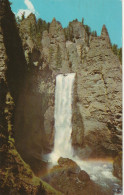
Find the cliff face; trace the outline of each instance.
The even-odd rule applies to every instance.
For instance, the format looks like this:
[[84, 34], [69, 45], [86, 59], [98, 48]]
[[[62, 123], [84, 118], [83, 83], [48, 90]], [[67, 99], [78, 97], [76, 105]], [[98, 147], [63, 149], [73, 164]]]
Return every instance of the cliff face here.
[[41, 162], [43, 150], [49, 151], [49, 147], [53, 147], [53, 140], [54, 118], [54, 111], [53, 107], [54, 101], [54, 87], [55, 85], [52, 76], [52, 72], [48, 65], [43, 65], [44, 60], [41, 52], [41, 48], [39, 46], [36, 42], [36, 40], [31, 37], [30, 26], [32, 25], [33, 29], [35, 29], [36, 23], [35, 15], [31, 14], [29, 18], [26, 19], [20, 24], [19, 31], [21, 37], [24, 50], [25, 56], [27, 63], [27, 72], [23, 90], [19, 97], [18, 102], [15, 113], [15, 125], [14, 123], [15, 130], [15, 134], [16, 146], [22, 156], [31, 166], [35, 173], [39, 171], [45, 164]]
[[19, 94], [21, 93], [24, 86], [27, 65], [23, 51], [22, 44], [16, 24], [14, 15], [11, 11], [10, 6], [8, 0], [3, 1], [1, 0], [0, 3], [0, 195], [13, 194], [13, 195], [20, 194], [51, 194], [60, 194], [45, 183], [42, 182], [39, 178], [35, 177], [29, 166], [22, 159], [17, 150], [15, 146], [15, 142], [14, 138], [15, 132], [14, 126], [15, 110], [17, 105]]
[[[0, 160], [0, 164], [1, 166], [4, 162], [5, 157], [6, 159], [6, 155], [5, 151], [7, 151], [8, 139], [8, 133], [6, 129], [7, 129], [7, 122], [5, 118], [5, 114], [4, 111], [5, 107], [6, 97], [8, 91], [7, 86], [5, 74], [7, 69], [6, 63], [7, 59], [7, 57], [6, 53], [3, 39], [3, 35], [2, 28], [0, 28], [0, 89], [1, 93], [0, 98], [0, 128], [1, 126], [0, 131], [0, 140], [1, 156], [2, 158]], [[3, 13], [3, 11], [5, 10], [1, 10], [0, 15], [2, 19]], [[0, 27], [1, 25], [1, 19], [0, 21]]]
[[[25, 131], [30, 138], [30, 131], [26, 130], [31, 128], [32, 135], [31, 140], [35, 142], [37, 135], [41, 134], [41, 128], [44, 133], [44, 150], [47, 151], [53, 147], [54, 135], [54, 126], [55, 78], [57, 74], [75, 72], [76, 74], [76, 78], [74, 86], [73, 102], [72, 133], [72, 145], [78, 150], [78, 154], [83, 157], [88, 156], [115, 156], [121, 149], [121, 132], [122, 126], [121, 122], [122, 118], [121, 101], [121, 66], [118, 57], [114, 55], [111, 49], [110, 39], [105, 25], [102, 27], [101, 36], [95, 37], [91, 35], [88, 36], [84, 25], [76, 20], [69, 24], [68, 28], [64, 29], [62, 28], [61, 24], [54, 19], [50, 25], [49, 32], [47, 30], [43, 32], [40, 43], [37, 43], [36, 32], [32, 38], [30, 31], [30, 25], [31, 21], [35, 33], [37, 23], [35, 18], [32, 14], [21, 23], [19, 28], [27, 61], [28, 62], [32, 63], [32, 67], [35, 67], [36, 73], [31, 82], [33, 87], [29, 89], [30, 92], [34, 90], [34, 96], [38, 96], [34, 99], [31, 99], [32, 93], [28, 95], [28, 89], [25, 93], [25, 97], [20, 99], [26, 102], [25, 106], [29, 111], [24, 118], [22, 123], [25, 127]], [[32, 117], [24, 121], [32, 110]], [[16, 121], [16, 127], [17, 131], [20, 131], [19, 126]], [[30, 100], [29, 102], [26, 96], [30, 96]], [[40, 145], [41, 141], [40, 140], [36, 143]], [[40, 126], [36, 128], [35, 123]], [[39, 129], [37, 133], [35, 129]], [[36, 104], [36, 109], [33, 108]], [[39, 124], [42, 120], [42, 125]], [[30, 128], [29, 127], [28, 123], [30, 123]], [[35, 88], [34, 83], [36, 83]]]
[[[0, 154], [2, 157], [0, 160], [1, 185], [2, 185], [0, 193], [6, 193], [5, 189], [9, 190], [12, 189], [11, 193], [24, 192], [37, 194], [38, 193], [58, 193], [50, 190], [45, 186], [45, 192], [40, 180], [35, 178], [29, 167], [25, 164], [21, 157], [29, 164], [34, 172], [37, 173], [46, 165], [41, 161], [43, 154], [52, 150], [54, 143], [54, 136], [55, 132], [54, 127], [55, 83], [56, 75], [62, 73], [68, 73], [75, 72], [76, 76], [74, 86], [72, 113], [72, 144], [79, 156], [84, 157], [93, 157], [114, 156], [121, 150], [122, 140], [121, 133], [122, 129], [121, 90], [121, 66], [117, 56], [113, 54], [107, 29], [103, 25], [101, 36], [95, 37], [87, 34], [86, 30], [84, 25], [76, 20], [70, 23], [67, 29], [63, 29], [60, 23], [54, 19], [50, 25], [49, 29], [44, 31], [41, 37], [37, 36], [37, 22], [35, 16], [32, 14], [17, 26], [13, 13], [11, 11], [8, 0], [4, 1], [0, 0], [0, 93]], [[9, 176], [8, 184], [5, 180]], [[17, 149], [21, 155], [18, 154]]]
[[100, 153], [113, 154], [120, 150], [121, 150], [121, 130], [122, 126], [121, 123], [122, 117], [121, 103], [122, 99], [121, 98], [121, 66], [117, 56], [115, 56], [111, 50], [110, 42], [106, 28], [104, 25], [100, 37], [91, 38], [89, 50], [87, 54], [85, 59], [83, 60], [82, 67], [80, 67], [77, 78], [78, 78], [78, 85], [77, 83], [79, 102], [79, 107], [84, 121], [85, 145], [90, 146], [96, 151], [96, 154], [100, 155]]

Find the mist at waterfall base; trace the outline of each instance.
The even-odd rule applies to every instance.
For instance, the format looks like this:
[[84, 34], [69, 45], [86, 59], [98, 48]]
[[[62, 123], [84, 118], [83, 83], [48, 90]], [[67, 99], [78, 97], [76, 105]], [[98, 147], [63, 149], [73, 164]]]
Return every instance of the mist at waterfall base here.
[[56, 165], [59, 158], [62, 157], [71, 159], [77, 163], [80, 167], [80, 168], [88, 173], [93, 181], [104, 187], [109, 189], [109, 188], [113, 189], [113, 194], [116, 195], [116, 194], [121, 195], [122, 193], [119, 180], [115, 177], [113, 176], [112, 171], [113, 167], [112, 162], [108, 161], [97, 160], [95, 161], [84, 161], [73, 155], [73, 149], [71, 143], [71, 139], [72, 127], [71, 120], [72, 116], [73, 86], [75, 78], [75, 73], [70, 73], [65, 75], [61, 74], [57, 75], [56, 79], [55, 100], [55, 112], [54, 116], [55, 120], [55, 132], [54, 147], [53, 152], [48, 155], [47, 157], [48, 161], [52, 167], [53, 166]]
[[71, 123], [72, 113], [72, 98], [73, 84], [75, 76], [75, 73], [71, 73], [65, 76], [61, 74], [56, 77], [56, 81], [55, 100], [55, 117], [54, 115], [55, 121], [55, 132], [54, 149], [52, 153], [50, 155], [49, 159], [53, 164], [57, 164], [56, 163], [60, 156], [61, 157], [67, 157], [72, 158], [73, 156], [73, 150], [71, 144], [71, 137], [72, 127]]

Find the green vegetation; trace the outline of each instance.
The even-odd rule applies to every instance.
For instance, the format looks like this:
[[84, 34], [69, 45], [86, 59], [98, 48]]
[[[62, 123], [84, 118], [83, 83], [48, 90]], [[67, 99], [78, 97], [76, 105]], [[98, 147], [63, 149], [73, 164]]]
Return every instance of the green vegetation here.
[[20, 24], [25, 18], [25, 12], [23, 12], [21, 18], [18, 16], [17, 15], [16, 20], [17, 24]]
[[82, 21], [81, 21], [84, 26], [84, 18], [82, 18]]
[[62, 195], [62, 193], [58, 191], [57, 191], [52, 187], [48, 184], [46, 182], [42, 181], [43, 186], [46, 192], [51, 194], [52, 195], [52, 194], [55, 195]]
[[95, 31], [91, 31], [91, 29], [88, 25], [84, 25], [85, 30], [89, 38], [90, 34], [91, 35], [95, 37], [97, 37], [97, 32]]
[[[48, 23], [40, 18], [37, 20], [36, 19], [36, 24], [32, 24], [31, 22], [30, 27], [30, 34], [33, 40], [37, 40], [35, 41], [37, 42], [39, 46], [41, 46], [41, 42], [43, 31], [47, 30], [48, 32], [49, 30], [50, 23], [48, 21]], [[23, 12], [21, 18], [18, 16], [17, 15], [16, 20], [17, 24], [20, 24], [25, 18], [25, 12]]]
[[97, 37], [97, 32], [96, 31], [92, 31], [91, 34], [92, 36]]
[[[36, 41], [39, 46], [41, 46], [41, 41], [43, 32], [46, 30], [49, 32], [50, 23], [49, 22], [47, 23], [44, 19], [43, 21], [40, 17], [37, 21], [36, 19], [36, 24], [34, 25], [35, 24], [30, 24], [30, 34], [33, 40], [37, 40]], [[64, 32], [66, 41], [68, 41], [68, 40], [73, 42], [74, 40], [73, 26], [72, 23], [74, 22], [78, 22], [78, 20], [76, 19], [69, 23], [69, 24], [67, 28], [64, 28]], [[84, 19], [83, 17], [81, 23], [85, 29], [86, 32], [88, 36], [88, 41], [89, 43], [89, 39], [90, 35], [96, 37], [97, 37], [97, 32], [95, 31], [91, 31], [91, 28], [87, 25], [84, 24]], [[117, 48], [119, 47], [115, 44], [112, 45], [112, 50], [115, 55], [117, 55], [121, 63], [122, 63], [122, 48]], [[61, 59], [60, 49], [58, 45], [57, 50], [57, 54], [56, 56], [57, 60], [57, 64], [59, 68], [60, 67], [60, 63]], [[25, 18], [25, 13], [24, 11], [21, 17], [22, 18], [17, 17], [16, 20], [19, 25]]]
[[64, 35], [65, 33], [66, 42], [68, 40], [73, 42], [74, 35], [73, 34], [73, 28], [71, 23], [73, 22], [70, 22], [68, 27], [64, 29]]
[[36, 24], [35, 29], [31, 24], [30, 28], [30, 32], [31, 34], [35, 33], [38, 38], [40, 36], [41, 38], [43, 31], [47, 30], [48, 32], [49, 30], [50, 23], [48, 23], [45, 21], [39, 18], [36, 22]]
[[88, 36], [89, 37], [91, 33], [91, 29], [88, 25], [84, 25], [85, 30]]
[[49, 30], [50, 23], [48, 21], [48, 23], [45, 21], [39, 18], [37, 21], [37, 33], [40, 33], [38, 32], [43, 33], [43, 31], [47, 30], [48, 32]]
[[46, 194], [57, 195], [61, 195], [61, 193], [57, 191], [48, 184], [40, 179], [41, 178], [36, 177], [31, 170], [30, 166], [25, 163], [17, 151], [15, 147], [15, 143], [14, 139], [10, 136], [8, 141], [9, 145], [8, 147], [6, 159], [7, 163], [5, 164], [5, 168], [3, 169], [0, 168], [1, 183], [0, 184], [0, 194], [9, 194], [12, 190], [13, 194], [35, 194], [40, 195], [40, 194], [44, 195]]
[[119, 47], [115, 44], [112, 45], [112, 50], [115, 55], [117, 55], [121, 63], [122, 63], [122, 48], [117, 48]]
[[91, 31], [91, 29], [88, 25], [84, 25], [84, 18], [82, 18], [82, 22], [81, 22], [84, 27], [86, 32], [89, 38], [90, 34], [91, 35], [95, 37], [97, 37], [97, 32], [95, 31]]
[[[73, 22], [78, 22], [78, 20], [76, 19], [71, 22], [69, 24], [67, 28], [64, 28], [64, 32], [66, 40], [67, 41], [68, 40], [73, 42], [74, 37], [73, 28]], [[95, 37], [97, 37], [97, 32], [95, 31], [91, 31], [91, 29], [88, 25], [84, 25], [84, 19], [83, 17], [81, 23], [85, 29], [85, 30], [87, 34], [89, 39], [90, 35], [91, 35]], [[77, 37], [79, 36], [75, 37], [75, 38], [79, 38]]]
[[49, 49], [49, 63], [53, 57], [54, 50], [52, 46], [50, 46]]
[[40, 47], [41, 45], [41, 43], [42, 35], [45, 30], [49, 31], [49, 27], [50, 25], [49, 21], [48, 23], [40, 18], [36, 21], [36, 24], [34, 25], [30, 24], [30, 34], [33, 40], [34, 38], [37, 42]]
[[21, 17], [21, 21], [23, 21], [25, 18], [25, 12], [23, 12]]

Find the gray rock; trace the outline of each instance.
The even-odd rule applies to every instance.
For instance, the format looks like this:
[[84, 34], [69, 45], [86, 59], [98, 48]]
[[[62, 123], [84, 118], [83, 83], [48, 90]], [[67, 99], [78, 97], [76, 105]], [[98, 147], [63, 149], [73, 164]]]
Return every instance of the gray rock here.
[[[87, 155], [90, 156], [112, 156], [121, 151], [122, 139], [121, 133], [122, 131], [122, 92], [121, 85], [122, 81], [121, 76], [121, 65], [117, 56], [113, 54], [110, 43], [110, 39], [105, 25], [102, 27], [101, 36], [88, 38], [88, 36], [82, 23], [75, 21], [71, 22], [68, 29], [63, 29], [60, 23], [54, 18], [50, 26], [49, 31], [44, 31], [41, 39], [42, 47], [41, 49], [34, 40], [32, 40], [28, 32], [30, 21], [29, 19], [33, 17], [32, 21], [35, 25], [35, 19], [33, 15], [31, 15], [20, 25], [20, 34], [22, 29], [27, 33], [28, 37], [27, 39], [25, 35], [21, 35], [26, 56], [30, 63], [37, 63], [37, 72], [36, 78], [39, 77], [38, 81], [36, 84], [37, 93], [40, 93], [42, 97], [41, 103], [42, 111], [39, 115], [42, 119], [42, 130], [45, 134], [46, 138], [46, 148], [52, 148], [54, 139], [54, 108], [55, 78], [57, 74], [75, 72], [76, 76], [73, 93], [72, 116], [72, 144], [82, 156], [86, 154], [85, 149], [89, 151]], [[66, 38], [69, 29], [72, 33], [72, 37], [70, 40]], [[40, 51], [39, 55], [35, 55]], [[38, 92], [38, 86], [40, 87]]]

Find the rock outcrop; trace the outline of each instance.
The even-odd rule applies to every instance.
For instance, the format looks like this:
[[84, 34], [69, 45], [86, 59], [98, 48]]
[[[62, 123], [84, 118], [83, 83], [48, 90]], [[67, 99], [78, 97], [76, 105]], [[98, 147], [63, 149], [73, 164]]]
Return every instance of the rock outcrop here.
[[120, 152], [118, 156], [114, 159], [113, 166], [113, 174], [117, 177], [122, 180], [122, 153]]
[[92, 147], [92, 151], [95, 150], [93, 154], [99, 155], [104, 153], [105, 154], [112, 155], [118, 152], [121, 148], [121, 88], [121, 70], [120, 63], [117, 57], [113, 53], [110, 46], [108, 34], [104, 32], [105, 27], [103, 27], [102, 32], [100, 37], [94, 37], [90, 42], [90, 47], [85, 59], [83, 61], [81, 66], [78, 71], [77, 80], [78, 78], [77, 85], [77, 89], [79, 101], [78, 104], [82, 115], [84, 126], [84, 135], [85, 145]]
[[[114, 55], [111, 49], [110, 39], [105, 25], [103, 25], [101, 36], [97, 37], [90, 36], [88, 44], [88, 36], [82, 24], [76, 21], [71, 23], [68, 28], [71, 28], [73, 37], [69, 40], [65, 40], [63, 34], [63, 30], [60, 24], [54, 20], [53, 21], [50, 28], [49, 34], [45, 34], [45, 40], [49, 39], [48, 44], [43, 44], [43, 51], [42, 55], [44, 55], [44, 51], [47, 51], [47, 59], [51, 59], [46, 63], [48, 63], [54, 74], [69, 72], [76, 72], [76, 102], [75, 107], [73, 104], [73, 115], [72, 120], [73, 124], [72, 129], [72, 143], [75, 145], [82, 145], [86, 147], [92, 148], [91, 156], [116, 155], [121, 149], [121, 111], [121, 66], [117, 56]], [[60, 58], [55, 58], [56, 54], [55, 48], [57, 47], [58, 43], [60, 48], [59, 55], [57, 54]], [[61, 60], [61, 66], [59, 67], [55, 66], [56, 62], [58, 63], [57, 59]], [[50, 57], [48, 51], [52, 46], [52, 57]], [[52, 35], [54, 30], [55, 34], [51, 39], [51, 33]], [[42, 42], [44, 39], [43, 35]], [[78, 27], [78, 31], [76, 30]]]
[[[31, 165], [31, 167], [36, 174], [44, 167], [46, 170], [46, 163], [41, 162], [43, 150], [48, 151], [53, 147], [54, 117], [53, 113], [54, 97], [54, 89], [55, 84], [52, 85], [53, 81], [52, 76], [52, 71], [50, 70], [48, 65], [43, 65], [43, 61], [41, 52], [41, 48], [36, 44], [36, 40], [32, 39], [30, 31], [30, 26], [34, 27], [35, 32], [36, 20], [35, 16], [32, 13], [30, 16], [20, 23], [19, 27], [19, 31], [27, 63], [27, 67], [26, 78], [24, 83], [22, 92], [19, 95], [18, 102], [15, 113], [15, 122], [14, 126], [15, 130], [15, 136], [16, 146], [19, 152], [25, 161]], [[49, 136], [51, 140], [49, 143]], [[49, 117], [50, 114], [51, 120]]]
[[29, 165], [24, 162], [18, 152], [15, 146], [15, 132], [14, 125], [15, 111], [18, 101], [19, 96], [24, 86], [26, 72], [27, 68], [26, 65], [27, 65], [24, 54], [22, 44], [17, 27], [14, 14], [11, 12], [10, 5], [8, 0], [0, 0], [0, 195], [7, 195], [11, 194], [15, 195], [20, 194], [32, 194], [36, 195], [41, 194], [45, 195], [46, 194], [61, 194], [45, 183], [34, 175]]
[[[37, 35], [37, 21], [33, 13], [19, 24], [17, 24], [14, 15], [11, 11], [8, 0], [0, 0], [0, 94], [0, 167], [0, 172], [1, 176], [0, 183], [0, 194], [6, 194], [10, 191], [10, 194], [24, 193], [31, 194], [60, 194], [39, 179], [35, 177], [30, 168], [25, 162], [29, 164], [36, 175], [44, 168], [46, 168], [46, 163], [42, 162], [42, 154], [50, 152], [54, 145], [54, 138], [55, 134], [54, 123], [55, 89], [56, 79], [56, 75], [62, 73], [62, 74], [74, 72], [76, 75], [73, 92], [72, 115], [72, 144], [75, 149], [77, 154], [81, 157], [92, 157], [115, 156], [122, 150], [122, 90], [121, 65], [117, 56], [112, 52], [110, 39], [106, 28], [104, 24], [100, 36], [94, 36], [88, 34], [84, 25], [76, 20], [70, 22], [68, 27], [63, 29], [60, 23], [54, 18], [49, 27], [41, 33]], [[78, 167], [75, 163], [70, 160], [60, 158], [58, 166], [53, 168], [56, 173], [50, 173], [50, 181], [48, 176], [47, 180], [51, 185], [65, 194], [91, 194], [107, 194], [94, 184], [90, 179], [89, 175]], [[114, 174], [121, 179], [121, 166], [117, 157], [114, 163]], [[69, 167], [70, 163], [73, 166]]]
[[111, 195], [114, 193], [109, 190], [105, 190], [101, 187], [93, 182], [90, 178], [90, 177], [85, 171], [81, 170], [80, 169], [80, 168], [75, 162], [70, 159], [64, 158], [61, 157], [58, 161], [58, 165], [57, 165], [54, 167], [52, 169], [44, 179], [46, 181], [56, 189], [60, 191], [66, 195], [68, 194], [69, 195], [87, 195], [91, 194], [93, 195], [97, 194], [106, 195]]
[[[76, 77], [74, 85], [72, 112], [72, 144], [79, 156], [84, 157], [116, 156], [122, 149], [122, 122], [121, 95], [122, 91], [121, 86], [121, 66], [118, 57], [113, 54], [111, 47], [110, 38], [104, 24], [100, 36], [94, 36], [88, 34], [84, 25], [76, 20], [70, 22], [68, 27], [63, 29], [60, 23], [54, 18], [48, 29], [44, 30], [41, 37], [37, 34], [37, 20], [33, 14], [30, 15], [19, 24], [17, 25], [12, 14], [4, 16], [4, 10], [7, 14], [9, 7], [3, 8], [2, 6], [1, 12], [2, 20], [1, 18], [0, 48], [1, 52], [0, 56], [1, 64], [0, 68], [1, 80], [1, 89], [3, 95], [1, 97], [1, 117], [2, 119], [1, 126], [7, 127], [5, 118], [3, 102], [5, 102], [6, 96], [10, 99], [8, 93], [12, 97], [12, 101], [13, 112], [10, 120], [14, 126], [15, 138], [16, 146], [23, 159], [28, 162], [34, 171], [38, 172], [40, 168], [42, 154], [51, 151], [54, 145], [54, 126], [55, 84], [56, 74], [76, 72]], [[3, 136], [7, 138], [8, 135], [2, 130]], [[18, 28], [14, 31], [16, 24]], [[11, 15], [12, 20], [8, 19]], [[7, 30], [9, 27], [10, 31]]]
[[[81, 157], [85, 157], [84, 152], [90, 157], [113, 156], [117, 155], [120, 150], [121, 152], [122, 138], [122, 129], [121, 90], [122, 92], [121, 85], [122, 80], [121, 77], [121, 65], [117, 56], [112, 52], [110, 39], [106, 28], [104, 24], [100, 36], [95, 36], [87, 34], [86, 30], [84, 25], [76, 20], [70, 22], [67, 28], [63, 29], [60, 23], [54, 18], [50, 25], [49, 29], [44, 31], [40, 40], [39, 44], [37, 43], [36, 28], [37, 23], [34, 15], [32, 13], [29, 17], [22, 21], [19, 27], [26, 59], [28, 63], [28, 68], [34, 70], [29, 74], [35, 75], [31, 82], [33, 87], [36, 82], [36, 86], [29, 90], [25, 89], [25, 97], [20, 98], [20, 101], [26, 101], [26, 107], [31, 107], [25, 109], [33, 110], [34, 113], [28, 122], [30, 125], [23, 121], [25, 125], [25, 130], [28, 136], [30, 137], [30, 131], [28, 131], [26, 129], [33, 128], [32, 119], [36, 117], [36, 123], [39, 124], [39, 136], [43, 133], [45, 142], [44, 151], [47, 152], [51, 150], [54, 144], [54, 108], [55, 96], [54, 98], [55, 90], [55, 78], [57, 74], [75, 72], [76, 74], [76, 78], [74, 86], [73, 103], [72, 107], [73, 111], [72, 122], [72, 145], [77, 149], [78, 153]], [[26, 96], [27, 92], [35, 89], [37, 90], [34, 93], [35, 98], [29, 101], [27, 96], [31, 96], [32, 92]], [[34, 101], [39, 107], [39, 111], [34, 109], [33, 105], [29, 103]], [[35, 138], [40, 147], [40, 139], [39, 142], [35, 133], [34, 133], [32, 134], [35, 143]], [[32, 28], [34, 31], [33, 39], [30, 33], [30, 25], [32, 22]], [[16, 128], [20, 133], [20, 129], [19, 127], [21, 122], [16, 123]], [[23, 114], [19, 114], [18, 118], [25, 118]], [[19, 107], [23, 107], [21, 105], [19, 102]], [[35, 130], [31, 130], [33, 133]], [[40, 123], [40, 118], [42, 122]]]
[[72, 111], [72, 136], [71, 134], [72, 140], [72, 145], [74, 146], [78, 146], [82, 148], [84, 145], [84, 126], [81, 114], [79, 108], [79, 106], [77, 104], [78, 100], [77, 87], [77, 76], [76, 74], [73, 90], [73, 96]]

